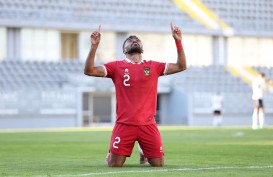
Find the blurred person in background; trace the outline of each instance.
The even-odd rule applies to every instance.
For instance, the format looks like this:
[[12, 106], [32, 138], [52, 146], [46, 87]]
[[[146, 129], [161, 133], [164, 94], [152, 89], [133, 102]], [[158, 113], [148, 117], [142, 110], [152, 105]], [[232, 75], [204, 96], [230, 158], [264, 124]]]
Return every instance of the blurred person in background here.
[[264, 128], [264, 118], [265, 117], [264, 113], [264, 109], [263, 94], [267, 89], [267, 84], [271, 83], [272, 85], [272, 81], [268, 80], [265, 75], [265, 74], [261, 72], [253, 81], [252, 83], [252, 87], [253, 95], [252, 93], [253, 105], [253, 109], [254, 107], [252, 118], [252, 129]]
[[179, 28], [171, 24], [171, 30], [177, 50], [177, 63], [168, 63], [152, 61], [151, 60], [147, 61], [142, 59], [143, 47], [141, 40], [136, 36], [133, 35], [128, 37], [124, 42], [123, 47], [123, 52], [125, 55], [125, 59], [116, 61], [109, 62], [101, 66], [94, 66], [94, 60], [97, 48], [98, 48], [101, 36], [101, 32], [100, 28], [91, 34], [91, 48], [86, 61], [84, 73], [89, 76], [104, 77], [111, 78], [115, 86], [116, 94], [116, 122], [112, 132], [110, 143], [109, 152], [106, 158], [109, 167], [122, 167], [127, 157], [130, 157], [136, 140], [138, 142], [141, 148], [150, 165], [156, 167], [160, 167], [164, 165], [164, 150], [160, 133], [157, 127], [155, 120], [157, 97], [157, 91], [158, 79], [160, 76], [172, 74], [183, 71], [187, 68], [186, 63], [186, 59], [182, 44], [182, 34]]

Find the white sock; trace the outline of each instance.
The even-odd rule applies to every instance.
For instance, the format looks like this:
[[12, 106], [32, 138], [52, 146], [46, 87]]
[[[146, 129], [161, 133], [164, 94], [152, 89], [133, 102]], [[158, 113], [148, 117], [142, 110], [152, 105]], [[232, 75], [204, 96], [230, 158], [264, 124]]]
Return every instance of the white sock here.
[[263, 112], [259, 112], [259, 122], [260, 128], [263, 128], [264, 124], [264, 113]]
[[218, 123], [218, 118], [219, 117], [215, 116], [213, 118], [213, 126], [216, 127]]
[[257, 129], [257, 121], [258, 117], [257, 110], [255, 110], [253, 111], [252, 120], [252, 129]]
[[138, 148], [140, 153], [143, 155], [144, 155], [143, 152], [143, 151], [138, 143]]
[[218, 124], [217, 122], [218, 126], [220, 126], [222, 125], [222, 116], [218, 116]]
[[109, 166], [110, 160], [110, 154], [111, 156], [110, 151], [106, 156], [105, 162], [107, 166]]

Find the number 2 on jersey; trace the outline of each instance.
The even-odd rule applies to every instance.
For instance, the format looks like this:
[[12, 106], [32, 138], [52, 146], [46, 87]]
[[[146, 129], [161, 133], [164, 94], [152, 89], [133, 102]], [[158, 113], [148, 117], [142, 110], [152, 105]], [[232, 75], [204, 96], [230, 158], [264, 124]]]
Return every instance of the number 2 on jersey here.
[[127, 83], [130, 79], [130, 75], [126, 74], [125, 73], [124, 78], [125, 78], [123, 83], [124, 83], [125, 86], [131, 86], [129, 85], [131, 84]]

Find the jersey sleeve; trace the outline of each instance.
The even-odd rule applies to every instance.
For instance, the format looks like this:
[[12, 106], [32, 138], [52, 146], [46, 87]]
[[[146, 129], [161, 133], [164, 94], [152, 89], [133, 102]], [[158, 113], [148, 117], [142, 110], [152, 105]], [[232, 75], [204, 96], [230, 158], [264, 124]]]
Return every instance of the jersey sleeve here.
[[116, 61], [112, 61], [114, 62], [109, 62], [105, 64], [104, 63], [105, 71], [105, 77], [112, 78], [115, 72], [116, 65]]
[[166, 75], [167, 75], [168, 63], [162, 62], [160, 62], [154, 61], [153, 64], [159, 76]]

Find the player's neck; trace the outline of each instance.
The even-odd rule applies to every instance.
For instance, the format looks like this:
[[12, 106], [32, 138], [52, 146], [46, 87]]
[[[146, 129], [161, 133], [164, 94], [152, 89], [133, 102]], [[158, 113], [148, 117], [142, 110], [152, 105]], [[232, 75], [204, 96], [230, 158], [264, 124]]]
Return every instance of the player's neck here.
[[130, 62], [137, 63], [141, 62], [142, 58], [142, 55], [139, 53], [135, 53], [133, 54], [126, 54], [126, 58], [128, 58], [130, 60], [132, 61]]

